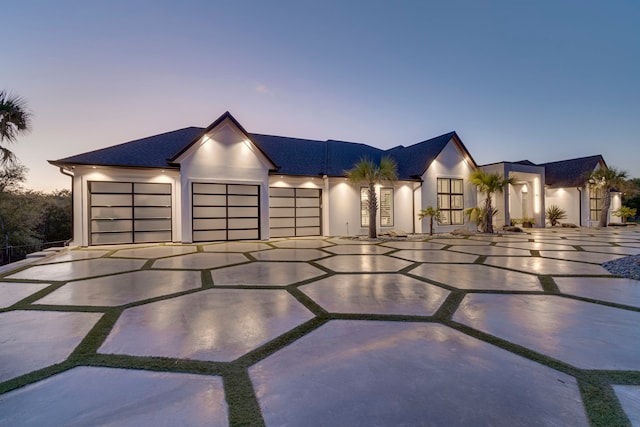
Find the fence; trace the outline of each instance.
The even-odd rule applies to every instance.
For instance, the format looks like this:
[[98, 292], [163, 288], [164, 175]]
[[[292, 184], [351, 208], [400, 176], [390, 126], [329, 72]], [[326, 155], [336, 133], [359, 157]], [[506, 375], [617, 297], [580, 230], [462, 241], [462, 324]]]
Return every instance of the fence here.
[[52, 242], [44, 242], [35, 244], [14, 246], [12, 245], [1, 247], [0, 252], [0, 265], [3, 265], [25, 259], [28, 254], [35, 252], [41, 251], [48, 248], [59, 246], [65, 246], [68, 241], [54, 241]]

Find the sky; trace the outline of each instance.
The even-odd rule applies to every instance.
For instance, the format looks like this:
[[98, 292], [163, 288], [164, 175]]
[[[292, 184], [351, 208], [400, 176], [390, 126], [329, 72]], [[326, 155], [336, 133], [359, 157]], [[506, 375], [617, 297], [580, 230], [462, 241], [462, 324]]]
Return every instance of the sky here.
[[602, 154], [607, 164], [627, 171], [632, 177], [640, 177], [640, 24], [640, 2], [636, 0], [444, 1], [317, 1], [171, 1], [113, 0], [109, 1], [23, 0], [2, 5], [4, 43], [0, 60], [0, 87], [24, 98], [33, 116], [33, 130], [10, 147], [29, 171], [26, 187], [42, 191], [70, 188], [70, 179], [46, 162], [53, 160], [189, 126], [206, 127], [228, 109], [248, 132], [322, 140], [333, 139], [365, 143], [381, 148], [412, 144], [455, 130], [478, 164], [527, 159], [539, 163]]

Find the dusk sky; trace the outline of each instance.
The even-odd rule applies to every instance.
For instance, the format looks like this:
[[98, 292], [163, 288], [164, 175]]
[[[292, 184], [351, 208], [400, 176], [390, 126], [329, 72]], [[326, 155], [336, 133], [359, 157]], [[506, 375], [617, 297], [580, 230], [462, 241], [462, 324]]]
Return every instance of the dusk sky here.
[[228, 109], [249, 132], [323, 140], [332, 139], [366, 143], [381, 148], [413, 144], [455, 129], [478, 164], [527, 159], [537, 163], [601, 154], [609, 165], [627, 170], [633, 177], [640, 175], [640, 0], [589, 1], [343, 1], [35, 1], [25, 0], [2, 5], [3, 43], [0, 65], [0, 87], [25, 98], [33, 115], [33, 131], [10, 147], [30, 170], [26, 187], [44, 191], [70, 187], [70, 181], [47, 161], [189, 126], [205, 127]]

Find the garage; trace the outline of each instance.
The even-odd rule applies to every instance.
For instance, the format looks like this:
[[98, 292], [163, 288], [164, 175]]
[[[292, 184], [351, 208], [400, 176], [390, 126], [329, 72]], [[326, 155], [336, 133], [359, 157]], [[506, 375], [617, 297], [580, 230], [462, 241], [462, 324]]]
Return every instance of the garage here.
[[260, 189], [258, 185], [206, 183], [192, 183], [193, 242], [237, 240], [260, 240]]
[[89, 223], [90, 245], [143, 243], [158, 242], [170, 242], [172, 238], [172, 210], [171, 206], [172, 192], [171, 185], [164, 183], [116, 182], [102, 182], [94, 181], [89, 183], [90, 203]]
[[291, 237], [314, 236], [322, 235], [321, 220], [321, 189], [297, 188], [289, 188], [271, 187], [269, 200], [270, 232], [270, 237]]

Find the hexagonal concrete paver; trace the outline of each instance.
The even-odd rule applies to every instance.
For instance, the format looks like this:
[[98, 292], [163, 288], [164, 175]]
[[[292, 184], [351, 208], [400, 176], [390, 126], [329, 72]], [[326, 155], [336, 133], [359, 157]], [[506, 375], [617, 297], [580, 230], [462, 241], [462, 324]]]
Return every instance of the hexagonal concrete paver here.
[[145, 264], [146, 260], [132, 259], [118, 259], [101, 258], [97, 259], [83, 260], [68, 262], [33, 266], [9, 276], [6, 278], [17, 279], [43, 280], [52, 281], [62, 281], [79, 279], [117, 273], [132, 270], [137, 270]]
[[67, 425], [170, 426], [184, 425], [193, 426], [227, 426], [227, 407], [221, 378], [201, 375], [93, 367], [78, 367], [3, 395], [0, 401], [0, 425], [41, 426], [45, 425], [58, 426]]
[[6, 308], [35, 293], [49, 286], [50, 284], [36, 283], [0, 282], [0, 308]]
[[45, 258], [45, 259], [37, 262], [37, 264], [47, 264], [61, 262], [80, 260], [98, 258], [103, 256], [109, 253], [109, 251], [101, 250], [66, 250], [68, 251], [63, 251], [53, 256]]
[[606, 301], [626, 305], [640, 307], [640, 281], [631, 279], [617, 278], [595, 278], [585, 277], [575, 278], [571, 277], [567, 278], [562, 278], [558, 277], [553, 279], [561, 292], [602, 301]]
[[208, 253], [196, 253], [185, 255], [172, 257], [158, 260], [153, 263], [153, 268], [170, 269], [210, 269], [247, 262], [250, 260], [241, 253]]
[[632, 426], [640, 426], [640, 386], [636, 385], [613, 385], [613, 389], [620, 402], [620, 403]]
[[633, 255], [640, 255], [640, 248], [634, 248], [619, 246], [605, 246], [600, 245], [596, 246], [590, 246], [584, 249], [589, 252], [598, 252], [611, 254], [626, 255], [630, 256]]
[[297, 240], [286, 240], [273, 242], [273, 245], [280, 248], [292, 248], [296, 249], [311, 248], [320, 248], [325, 247], [333, 245], [332, 244], [323, 240], [313, 239], [315, 240], [307, 239], [301, 239]]
[[260, 261], [308, 261], [330, 256], [328, 253], [315, 249], [301, 249], [286, 248], [282, 249], [274, 249], [250, 253], [251, 255]]
[[309, 264], [300, 262], [254, 262], [249, 264], [223, 268], [212, 271], [214, 285], [221, 286], [285, 286], [316, 277], [324, 276], [327, 273]]
[[336, 272], [396, 272], [412, 264], [412, 262], [382, 255], [338, 255], [333, 257], [317, 261], [317, 263], [322, 265]]
[[514, 248], [505, 247], [489, 246], [452, 246], [447, 250], [453, 251], [473, 254], [477, 255], [492, 256], [531, 256], [531, 252], [529, 250]]
[[577, 251], [540, 251], [540, 256], [547, 258], [559, 259], [573, 261], [585, 262], [599, 264], [616, 259], [620, 258], [624, 255]]
[[212, 361], [231, 361], [305, 322], [313, 318], [313, 314], [284, 290], [268, 290], [210, 289], [205, 291], [126, 309], [99, 350], [100, 353], [123, 354], [139, 356], [155, 356]]
[[328, 311], [336, 313], [362, 313], [411, 315], [428, 316], [434, 314], [448, 296], [449, 292], [436, 286], [405, 276], [393, 274], [355, 274], [345, 275], [337, 274], [301, 287], [299, 289]]
[[333, 320], [251, 367], [249, 371], [266, 425], [318, 426], [393, 425], [530, 425], [532, 420], [541, 420], [550, 425], [588, 425], [577, 384], [574, 378], [438, 324]]
[[202, 246], [205, 252], [250, 252], [269, 249], [273, 247], [265, 243], [259, 242], [251, 242], [233, 241], [231, 242], [227, 242], [211, 244]]
[[36, 304], [65, 305], [103, 306], [115, 306], [198, 288], [202, 286], [200, 272], [190, 271], [182, 271], [178, 272], [146, 270], [103, 277], [67, 283], [55, 291], [36, 302]]
[[394, 248], [387, 247], [379, 245], [338, 245], [334, 246], [325, 248], [325, 250], [334, 254], [343, 254], [341, 255], [350, 254], [384, 254], [390, 252], [394, 250]]
[[455, 321], [568, 363], [577, 367], [587, 369], [640, 370], [640, 360], [637, 343], [640, 342], [640, 312], [629, 311], [571, 299], [553, 295], [512, 295], [472, 294], [466, 296], [453, 317]]
[[463, 245], [467, 246], [476, 245], [480, 246], [483, 245], [488, 245], [491, 243], [487, 241], [476, 240], [461, 238], [437, 238], [430, 241], [430, 242], [435, 243], [439, 243], [445, 245]]
[[171, 245], [166, 246], [158, 246], [142, 248], [123, 249], [115, 252], [112, 256], [117, 257], [140, 258], [161, 258], [163, 257], [193, 253], [197, 251], [197, 247], [193, 246]]
[[442, 250], [400, 250], [390, 255], [392, 256], [416, 262], [433, 263], [472, 263], [479, 257], [476, 255], [453, 252]]
[[454, 287], [462, 289], [493, 290], [542, 291], [538, 276], [495, 268], [488, 266], [477, 264], [439, 264], [437, 265], [425, 264], [417, 267], [409, 271], [409, 273], [415, 275]]
[[499, 247], [504, 247], [521, 249], [528, 250], [562, 250], [566, 251], [571, 250], [577, 250], [571, 246], [567, 245], [551, 244], [547, 243], [533, 242], [510, 242], [508, 243], [497, 243], [496, 246]]
[[484, 264], [508, 268], [536, 274], [553, 275], [611, 275], [608, 271], [601, 266], [578, 262], [552, 259], [537, 257], [488, 257]]
[[571, 239], [565, 239], [553, 240], [544, 238], [540, 239], [536, 238], [536, 242], [556, 244], [562, 245], [577, 246], [583, 246], [598, 245], [599, 243], [587, 240]]
[[361, 240], [359, 238], [339, 237], [335, 237], [325, 240], [329, 243], [339, 245], [374, 245], [379, 243], [375, 241]]
[[102, 315], [101, 313], [93, 313], [37, 311], [13, 311], [0, 313], [0, 362], [0, 382], [64, 361], [92, 328]]

